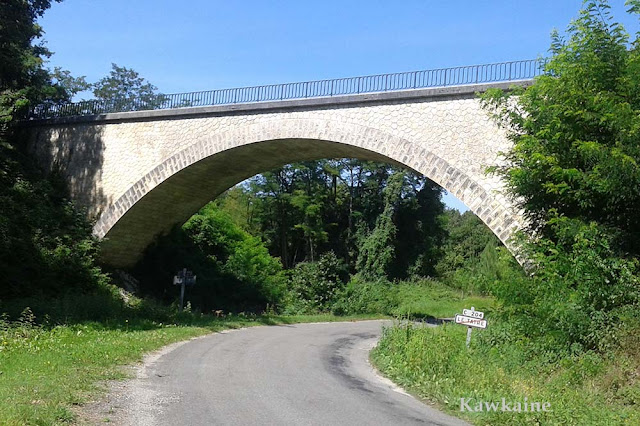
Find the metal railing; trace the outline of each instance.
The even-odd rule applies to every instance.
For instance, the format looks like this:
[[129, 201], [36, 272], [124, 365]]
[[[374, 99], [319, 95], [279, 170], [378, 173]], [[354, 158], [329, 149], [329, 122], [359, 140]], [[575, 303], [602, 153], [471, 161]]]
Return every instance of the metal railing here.
[[124, 98], [108, 100], [92, 100], [73, 103], [39, 105], [30, 112], [29, 119], [42, 119], [102, 114], [106, 113], [234, 104], [286, 100], [393, 91], [495, 82], [504, 82], [531, 79], [544, 73], [545, 59], [537, 59], [450, 68], [398, 73], [281, 84], [173, 94], [161, 94], [137, 98]]

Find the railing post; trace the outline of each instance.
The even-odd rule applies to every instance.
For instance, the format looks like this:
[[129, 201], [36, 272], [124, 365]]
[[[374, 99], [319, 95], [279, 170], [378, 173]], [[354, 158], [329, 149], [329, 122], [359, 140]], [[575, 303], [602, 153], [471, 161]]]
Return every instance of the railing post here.
[[413, 76], [413, 83], [412, 88], [414, 89], [416, 88], [417, 76], [417, 72], [414, 71]]

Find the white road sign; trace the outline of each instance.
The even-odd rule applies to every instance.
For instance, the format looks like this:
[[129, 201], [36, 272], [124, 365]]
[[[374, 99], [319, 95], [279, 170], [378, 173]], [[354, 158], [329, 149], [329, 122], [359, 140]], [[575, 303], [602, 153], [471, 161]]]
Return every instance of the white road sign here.
[[463, 309], [463, 315], [466, 316], [479, 319], [483, 319], [484, 315], [484, 312], [466, 309]]
[[455, 323], [464, 325], [472, 327], [483, 328], [483, 329], [487, 327], [487, 321], [482, 319], [477, 318], [473, 318], [468, 316], [456, 314], [455, 319]]

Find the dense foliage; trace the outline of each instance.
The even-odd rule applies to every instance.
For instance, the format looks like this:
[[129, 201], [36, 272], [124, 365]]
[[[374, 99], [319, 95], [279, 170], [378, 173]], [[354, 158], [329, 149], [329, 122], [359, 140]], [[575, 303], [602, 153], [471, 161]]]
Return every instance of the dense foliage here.
[[10, 144], [0, 141], [0, 268], [3, 284], [0, 288], [0, 299], [37, 295], [49, 297], [69, 291], [86, 290], [107, 279], [93, 262], [97, 251], [96, 243], [91, 236], [91, 227], [82, 212], [76, 210], [67, 197], [66, 188], [61, 179], [54, 175], [45, 178], [30, 161]]
[[388, 275], [390, 279], [403, 278], [413, 274], [428, 276], [434, 273], [434, 266], [441, 255], [440, 248], [445, 235], [441, 218], [444, 206], [440, 199], [442, 189], [429, 180], [412, 172], [398, 169], [385, 164], [366, 162], [355, 159], [313, 161], [293, 164], [257, 176], [230, 190], [215, 203], [231, 213], [239, 225], [264, 240], [272, 255], [280, 257], [286, 270], [303, 261], [316, 261], [321, 253], [332, 251], [347, 264], [349, 271]]
[[317, 262], [300, 262], [291, 272], [290, 277], [289, 290], [285, 304], [287, 312], [301, 313], [330, 312], [340, 297], [340, 292], [343, 288], [348, 276], [345, 264], [332, 252], [323, 253]]
[[23, 116], [29, 107], [46, 100], [50, 102], [67, 99], [65, 91], [58, 86], [52, 84], [50, 75], [42, 66], [45, 59], [51, 54], [42, 42], [35, 43], [41, 36], [43, 31], [36, 21], [51, 6], [52, 0], [7, 0], [0, 3], [0, 135], [5, 133], [8, 125], [14, 118]]
[[168, 303], [175, 301], [178, 294], [178, 287], [173, 286], [172, 277], [184, 267], [196, 272], [197, 277], [197, 286], [187, 289], [186, 298], [193, 307], [205, 312], [217, 310], [249, 311], [263, 311], [268, 304], [277, 304], [283, 296], [284, 277], [281, 264], [278, 259], [271, 257], [259, 238], [252, 236], [237, 226], [226, 213], [221, 211], [214, 204], [209, 204], [180, 228], [176, 228], [167, 236], [160, 238], [156, 244], [149, 248], [143, 260], [139, 263], [134, 272], [140, 279], [141, 289], [143, 293], [160, 299]]
[[[551, 49], [552, 56], [546, 66], [546, 74], [538, 78], [533, 86], [508, 92], [490, 91], [484, 97], [485, 104], [508, 131], [514, 147], [505, 157], [505, 166], [493, 170], [506, 180], [509, 191], [523, 210], [530, 223], [530, 236], [523, 238], [523, 249], [535, 268], [534, 279], [497, 287], [496, 294], [508, 307], [518, 334], [543, 338], [550, 346], [600, 348], [611, 345], [616, 325], [637, 308], [640, 298], [638, 259], [640, 247], [640, 134], [640, 47], [638, 39], [629, 44], [629, 37], [622, 26], [611, 19], [606, 2], [589, 1], [569, 28], [566, 39], [554, 33]], [[638, 12], [637, 2], [632, 2], [632, 12]]]
[[488, 294], [497, 282], [509, 282], [515, 277], [522, 278], [523, 274], [512, 255], [502, 244], [489, 228], [485, 226], [477, 216], [469, 211], [461, 214], [456, 210], [448, 210], [442, 217], [447, 235], [441, 250], [443, 255], [435, 267], [437, 277], [452, 287], [471, 293]]
[[42, 44], [34, 44], [43, 31], [36, 21], [50, 5], [50, 1], [35, 1], [9, 0], [0, 4], [0, 272], [1, 276], [0, 299], [37, 295], [49, 297], [71, 291], [86, 290], [104, 283], [107, 278], [95, 265], [96, 244], [91, 237], [89, 224], [68, 199], [63, 181], [55, 173], [46, 177], [19, 148], [12, 133], [11, 120], [21, 117], [28, 107], [43, 101], [56, 102], [69, 99], [69, 93], [52, 78], [51, 74], [42, 67], [43, 61], [50, 54]]
[[[484, 98], [489, 107], [498, 107], [498, 118], [508, 129], [516, 147], [506, 155], [507, 163], [496, 171], [508, 181], [510, 192], [517, 197], [529, 220], [531, 228], [550, 238], [554, 237], [553, 219], [565, 217], [586, 223], [595, 222], [619, 238], [620, 246], [632, 254], [638, 254], [640, 247], [640, 216], [636, 213], [640, 200], [640, 78], [640, 41], [636, 40], [629, 46], [629, 37], [621, 25], [612, 21], [606, 2], [589, 2], [569, 28], [566, 40], [556, 33], [553, 37], [550, 59], [546, 65], [546, 74], [536, 79], [535, 85], [508, 93], [490, 91]], [[515, 95], [518, 100], [516, 104], [509, 102]]]

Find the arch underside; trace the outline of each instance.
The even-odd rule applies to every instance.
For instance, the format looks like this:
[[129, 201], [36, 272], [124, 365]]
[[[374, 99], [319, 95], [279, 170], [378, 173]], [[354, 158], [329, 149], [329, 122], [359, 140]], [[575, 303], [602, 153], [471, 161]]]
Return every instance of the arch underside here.
[[[389, 163], [412, 169], [424, 175], [455, 195], [483, 220], [509, 248], [508, 239], [517, 226], [517, 219], [511, 210], [474, 180], [433, 153], [406, 141], [393, 139], [366, 129], [366, 137], [358, 135], [359, 144], [344, 142], [344, 134], [330, 139], [296, 137], [246, 141], [241, 144], [225, 142], [222, 149], [210, 147], [215, 142], [201, 141], [193, 144], [152, 170], [102, 213], [94, 228], [94, 234], [104, 238], [101, 251], [102, 262], [115, 267], [126, 268], [134, 265], [141, 257], [146, 247], [159, 235], [166, 234], [174, 225], [183, 223], [207, 203], [234, 185], [257, 174], [294, 162], [331, 158], [352, 158]], [[378, 141], [364, 148], [367, 139]]]
[[156, 236], [167, 233], [174, 225], [183, 223], [205, 205], [228, 189], [248, 178], [293, 162], [306, 161], [328, 158], [357, 158], [374, 161], [397, 163], [381, 155], [356, 147], [330, 142], [299, 139], [285, 139], [246, 145], [222, 152], [193, 164], [168, 178], [131, 206], [106, 235], [102, 247], [102, 260], [108, 264], [120, 267], [127, 267], [135, 263], [143, 251]]

